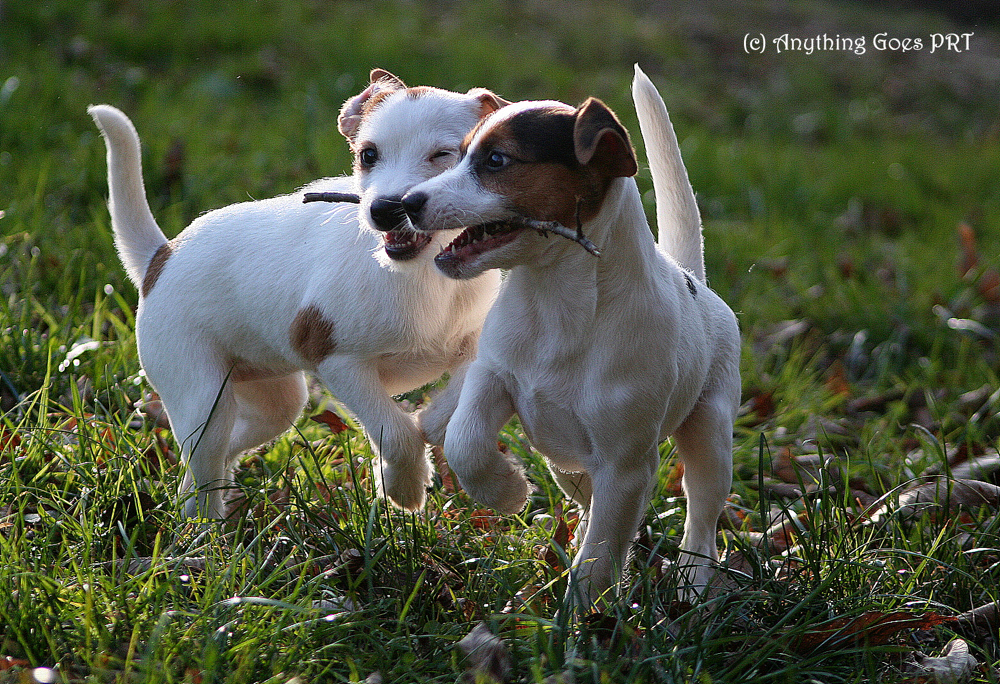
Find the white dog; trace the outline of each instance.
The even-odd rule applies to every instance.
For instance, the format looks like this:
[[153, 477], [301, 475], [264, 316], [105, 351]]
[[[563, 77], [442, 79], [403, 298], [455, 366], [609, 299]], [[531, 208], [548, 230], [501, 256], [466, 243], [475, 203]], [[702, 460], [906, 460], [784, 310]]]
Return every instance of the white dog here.
[[431, 470], [416, 422], [399, 408], [390, 395], [408, 391], [452, 371], [460, 378], [464, 365], [474, 357], [481, 326], [500, 282], [497, 274], [461, 283], [440, 276], [431, 260], [444, 243], [413, 233], [397, 201], [413, 185], [440, 173], [457, 162], [461, 140], [480, 119], [507, 103], [482, 88], [461, 94], [430, 88], [408, 88], [392, 74], [374, 69], [369, 87], [343, 105], [338, 124], [355, 154], [355, 176], [317, 180], [305, 190], [353, 192], [360, 195], [360, 207], [303, 202], [302, 193], [229, 206], [201, 216], [173, 240], [167, 240], [149, 210], [141, 176], [139, 139], [128, 117], [107, 104], [88, 108], [107, 141], [111, 215], [117, 248], [130, 278], [141, 291], [136, 327], [139, 356], [147, 378], [160, 395], [187, 468], [179, 493], [188, 495], [186, 515], [223, 516], [223, 489], [231, 483], [234, 458], [241, 452], [276, 437], [295, 422], [308, 398], [303, 370], [312, 371], [359, 420], [380, 457], [381, 487], [395, 503], [410, 510], [422, 506]]
[[[659, 249], [653, 240], [633, 176], [638, 166], [627, 132], [604, 103], [592, 98], [576, 109], [556, 101], [511, 104], [486, 118], [463, 144], [463, 158], [454, 168], [411, 189], [402, 201], [416, 229], [432, 231], [470, 226], [436, 258], [440, 269], [455, 279], [473, 278], [490, 269], [511, 269], [483, 329], [478, 355], [466, 374], [457, 407], [449, 421], [445, 410], [453, 401], [430, 407], [420, 418], [427, 439], [444, 444], [445, 457], [469, 495], [505, 513], [521, 510], [530, 488], [520, 465], [497, 449], [497, 433], [516, 411], [531, 443], [546, 456], [559, 487], [585, 509], [586, 528], [572, 568], [571, 587], [578, 586], [583, 605], [591, 605], [618, 581], [656, 481], [660, 442], [671, 435], [683, 464], [687, 511], [681, 563], [687, 570], [689, 596], [707, 586], [717, 559], [716, 524], [731, 486], [733, 424], [740, 398], [738, 323], [732, 311], [705, 283], [700, 218], [663, 100], [637, 66], [633, 91], [648, 152], [658, 205]], [[597, 258], [571, 242], [544, 233], [555, 221], [562, 227], [559, 233], [585, 244], [592, 240], [602, 254]], [[444, 393], [459, 391], [455, 382]]]

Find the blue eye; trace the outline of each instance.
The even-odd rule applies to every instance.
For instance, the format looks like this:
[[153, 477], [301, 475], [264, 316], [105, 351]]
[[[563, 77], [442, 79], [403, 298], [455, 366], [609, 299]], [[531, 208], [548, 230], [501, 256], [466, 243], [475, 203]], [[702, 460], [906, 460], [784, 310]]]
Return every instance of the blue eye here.
[[508, 163], [509, 159], [507, 156], [496, 150], [492, 150], [487, 156], [485, 162], [486, 168], [492, 170], [498, 170], [504, 167]]
[[362, 166], [370, 168], [375, 165], [379, 158], [377, 149], [373, 147], [366, 147], [359, 152], [359, 160]]

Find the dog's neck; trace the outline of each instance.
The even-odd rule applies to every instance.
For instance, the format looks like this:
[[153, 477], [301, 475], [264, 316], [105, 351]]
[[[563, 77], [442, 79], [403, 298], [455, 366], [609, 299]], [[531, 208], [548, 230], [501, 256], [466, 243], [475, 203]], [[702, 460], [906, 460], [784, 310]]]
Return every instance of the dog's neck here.
[[597, 318], [605, 307], [627, 305], [629, 299], [642, 295], [643, 284], [652, 280], [650, 271], [654, 262], [655, 243], [649, 228], [637, 186], [633, 178], [620, 178], [613, 181], [597, 215], [582, 226], [584, 233], [601, 251], [600, 258], [589, 254], [578, 245], [555, 236], [549, 238], [551, 242], [536, 263], [515, 266], [508, 274], [504, 289], [513, 301], [523, 302], [528, 311], [521, 312], [537, 325], [550, 331], [558, 327], [564, 341], [574, 340], [586, 345]]

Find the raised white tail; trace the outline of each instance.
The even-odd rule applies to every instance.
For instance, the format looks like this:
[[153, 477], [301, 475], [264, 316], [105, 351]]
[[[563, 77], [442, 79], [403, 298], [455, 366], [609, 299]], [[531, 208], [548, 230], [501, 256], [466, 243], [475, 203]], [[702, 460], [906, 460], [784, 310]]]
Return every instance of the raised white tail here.
[[689, 270], [701, 281], [705, 281], [703, 242], [700, 216], [693, 191], [681, 156], [679, 146], [663, 100], [651, 81], [636, 64], [632, 90], [634, 102], [650, 168], [656, 202], [656, 215], [659, 245], [683, 267]]
[[151, 259], [156, 252], [167, 240], [151, 213], [146, 197], [142, 178], [140, 141], [132, 122], [117, 108], [107, 105], [88, 106], [88, 113], [92, 116], [106, 141], [109, 191], [110, 197], [109, 204], [116, 247], [122, 262], [131, 280], [141, 289], [141, 283]]

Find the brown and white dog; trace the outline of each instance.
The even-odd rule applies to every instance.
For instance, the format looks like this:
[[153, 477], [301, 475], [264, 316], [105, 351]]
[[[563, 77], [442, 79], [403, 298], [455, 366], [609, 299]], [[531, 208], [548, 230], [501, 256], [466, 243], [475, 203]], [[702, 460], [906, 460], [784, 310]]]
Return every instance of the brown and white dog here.
[[231, 469], [236, 455], [282, 434], [297, 419], [308, 396], [303, 371], [313, 372], [359, 420], [380, 457], [381, 488], [395, 503], [410, 510], [422, 506], [431, 472], [423, 439], [413, 419], [399, 408], [391, 396], [416, 388], [451, 370], [457, 378], [474, 355], [481, 326], [499, 285], [498, 273], [460, 283], [441, 276], [431, 259], [447, 241], [413, 233], [398, 200], [412, 186], [445, 170], [458, 160], [460, 142], [480, 119], [506, 103], [482, 88], [462, 94], [431, 88], [409, 88], [386, 71], [373, 70], [369, 87], [343, 105], [338, 124], [355, 153], [354, 176], [319, 180], [304, 188], [313, 192], [336, 191], [360, 195], [360, 206], [304, 203], [302, 193], [232, 205], [202, 215], [173, 240], [166, 239], [148, 208], [141, 175], [139, 139], [131, 122], [118, 110], [105, 104], [88, 108], [107, 142], [111, 216], [117, 248], [128, 273], [141, 292], [136, 327], [139, 356], [147, 378], [160, 395], [187, 468], [180, 489], [187, 515], [223, 516], [223, 491], [232, 481]]
[[[524, 506], [529, 487], [520, 463], [497, 449], [497, 433], [516, 412], [533, 446], [546, 456], [558, 485], [585, 510], [586, 528], [572, 566], [570, 599], [591, 605], [617, 583], [656, 482], [660, 442], [671, 435], [683, 465], [687, 510], [680, 565], [686, 569], [689, 597], [707, 586], [717, 559], [716, 524], [731, 486], [733, 424], [740, 398], [740, 337], [734, 312], [705, 284], [700, 217], [663, 100], [637, 66], [633, 92], [648, 152], [658, 204], [659, 246], [654, 242], [633, 175], [638, 165], [626, 130], [604, 103], [591, 98], [578, 108], [551, 101], [517, 103], [485, 118], [463, 143], [463, 158], [454, 168], [411, 189], [401, 200], [416, 228], [427, 231], [465, 229], [436, 259], [440, 268], [452, 278], [473, 278], [490, 269], [511, 269], [485, 323], [478, 354], [460, 386], [454, 382], [419, 420], [428, 440], [444, 444], [445, 456], [465, 489], [475, 499], [502, 512], [515, 513]], [[600, 249], [600, 257], [537, 229], [546, 220], [577, 228]]]

